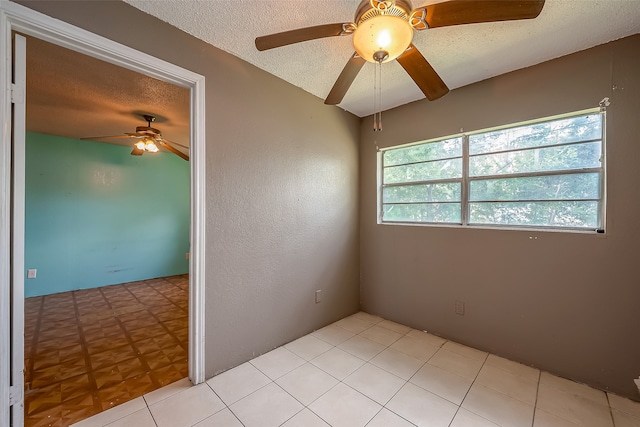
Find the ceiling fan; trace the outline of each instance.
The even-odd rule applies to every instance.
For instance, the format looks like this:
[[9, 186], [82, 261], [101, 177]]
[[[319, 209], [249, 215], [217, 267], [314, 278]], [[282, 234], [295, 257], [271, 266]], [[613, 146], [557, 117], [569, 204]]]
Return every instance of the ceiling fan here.
[[125, 138], [136, 139], [131, 155], [139, 156], [147, 152], [154, 153], [159, 151], [159, 146], [189, 162], [189, 155], [184, 153], [176, 148], [175, 146], [188, 150], [189, 147], [169, 140], [163, 137], [161, 131], [155, 128], [151, 127], [151, 123], [157, 119], [151, 115], [143, 115], [144, 120], [147, 121], [147, 126], [137, 126], [135, 133], [127, 133], [120, 135], [80, 138], [86, 140], [113, 139]]
[[325, 104], [336, 105], [340, 103], [360, 70], [367, 61], [380, 64], [396, 59], [430, 101], [436, 100], [449, 92], [448, 87], [429, 63], [412, 43], [414, 30], [420, 31], [432, 28], [466, 24], [525, 19], [532, 19], [539, 15], [546, 0], [452, 0], [413, 9], [410, 0], [362, 0], [357, 9], [353, 22], [320, 25], [292, 30], [259, 37], [255, 39], [256, 48], [261, 51], [306, 41], [327, 37], [352, 35], [355, 52], [348, 61], [325, 100]]

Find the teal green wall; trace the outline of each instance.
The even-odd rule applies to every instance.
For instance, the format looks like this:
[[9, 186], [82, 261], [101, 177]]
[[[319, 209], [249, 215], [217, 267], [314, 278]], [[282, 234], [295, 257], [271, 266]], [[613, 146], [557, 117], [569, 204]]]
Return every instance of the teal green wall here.
[[37, 278], [25, 280], [25, 297], [34, 296], [180, 274], [188, 273], [189, 229], [190, 219], [189, 186], [189, 164], [171, 153], [161, 153], [130, 156], [131, 147], [72, 139], [35, 133], [27, 133], [26, 144], [25, 253], [25, 269], [37, 268]]

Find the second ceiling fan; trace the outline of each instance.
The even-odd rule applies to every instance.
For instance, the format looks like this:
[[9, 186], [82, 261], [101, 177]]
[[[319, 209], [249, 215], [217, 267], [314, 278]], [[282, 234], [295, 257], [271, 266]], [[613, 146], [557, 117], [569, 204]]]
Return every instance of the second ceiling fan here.
[[189, 162], [189, 154], [181, 151], [173, 146], [176, 146], [188, 151], [189, 147], [169, 140], [163, 137], [161, 132], [158, 128], [151, 127], [151, 123], [157, 120], [155, 116], [146, 114], [141, 117], [147, 122], [147, 126], [138, 126], [135, 133], [127, 133], [120, 135], [116, 135], [80, 138], [86, 140], [120, 139], [123, 138], [137, 140], [133, 145], [133, 149], [130, 155], [141, 156], [146, 152], [155, 153], [159, 151], [159, 146]]
[[449, 92], [448, 87], [412, 42], [414, 32], [433, 28], [466, 24], [527, 19], [532, 19], [539, 15], [544, 5], [545, 0], [452, 0], [413, 9], [411, 0], [362, 0], [358, 7], [353, 22], [319, 25], [258, 37], [255, 41], [257, 49], [261, 51], [315, 39], [337, 36], [352, 35], [355, 52], [348, 61], [325, 100], [325, 104], [336, 105], [340, 103], [359, 72], [366, 62], [381, 64], [396, 59], [430, 101], [436, 100]]

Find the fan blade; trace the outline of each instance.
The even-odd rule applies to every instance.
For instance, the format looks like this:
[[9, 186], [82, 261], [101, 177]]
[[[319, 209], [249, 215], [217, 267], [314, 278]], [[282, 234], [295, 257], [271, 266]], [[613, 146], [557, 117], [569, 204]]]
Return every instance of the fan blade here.
[[183, 159], [187, 161], [189, 161], [189, 156], [183, 153], [170, 145], [164, 141], [160, 141], [160, 145], [169, 151], [177, 155]]
[[366, 60], [354, 53], [345, 66], [327, 97], [324, 103], [328, 105], [336, 105], [340, 103], [359, 72], [366, 62]]
[[79, 139], [84, 140], [89, 140], [108, 139], [122, 139], [124, 138], [129, 139], [133, 137], [129, 135], [124, 134], [126, 135], [115, 135], [105, 136], [85, 137]]
[[133, 151], [132, 149], [131, 155], [137, 156], [141, 156], [144, 152], [145, 151], [138, 148], [139, 147], [134, 146]]
[[436, 100], [449, 92], [448, 88], [444, 82], [415, 46], [412, 44], [407, 51], [396, 59], [430, 101]]
[[163, 141], [171, 145], [180, 147], [184, 148], [188, 150], [189, 148], [189, 146], [183, 145], [163, 137], [162, 140]]
[[540, 14], [545, 2], [544, 0], [452, 0], [427, 6], [426, 7], [427, 14], [426, 21], [430, 29], [431, 28], [465, 24], [512, 20], [529, 19], [535, 18]]
[[328, 24], [303, 28], [259, 37], [255, 39], [256, 48], [261, 51], [310, 40], [347, 34], [344, 29], [347, 24], [337, 23], [335, 24]]

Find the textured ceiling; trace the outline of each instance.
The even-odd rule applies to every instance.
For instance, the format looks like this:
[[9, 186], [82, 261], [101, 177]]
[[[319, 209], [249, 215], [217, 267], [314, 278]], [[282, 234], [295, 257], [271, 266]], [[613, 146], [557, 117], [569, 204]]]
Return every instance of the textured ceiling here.
[[[467, 25], [432, 29], [415, 33], [414, 43], [449, 87], [453, 89], [640, 32], [640, 0], [547, 0], [539, 17], [532, 20]], [[254, 40], [258, 36], [315, 25], [353, 21], [359, 0], [126, 0], [126, 2], [207, 42], [255, 65], [321, 98], [325, 98], [353, 51], [350, 36], [321, 39], [261, 52], [256, 50]], [[383, 110], [424, 98], [422, 93], [397, 62], [383, 64], [382, 98]], [[373, 105], [373, 64], [367, 63], [347, 93], [340, 107], [361, 117], [371, 114]], [[419, 7], [439, 1], [415, 1], [413, 7]]]
[[[125, 134], [145, 125], [141, 114], [157, 115], [158, 119], [154, 126], [162, 131], [165, 137], [180, 144], [189, 145], [189, 91], [30, 37], [27, 43], [27, 130], [76, 138]], [[416, 34], [414, 42], [451, 89], [640, 32], [640, 0], [547, 0], [541, 15], [533, 20], [461, 26], [428, 30]], [[350, 21], [360, 0], [203, 0], [125, 0], [133, 5], [324, 99], [353, 51], [350, 37], [337, 37], [307, 42], [258, 53], [254, 45], [254, 37], [306, 26]], [[422, 94], [396, 61], [383, 65], [383, 110], [424, 98]], [[373, 64], [366, 64], [339, 106], [361, 117], [371, 114], [373, 102]], [[108, 139], [103, 141], [130, 145], [129, 139]], [[427, 4], [421, 0], [415, 7]]]
[[[176, 86], [75, 52], [32, 37], [27, 37], [27, 129], [31, 131], [75, 138], [122, 135], [126, 132], [135, 132], [135, 127], [148, 125], [141, 116], [147, 114], [157, 116], [157, 121], [151, 125], [160, 130], [165, 138], [183, 145], [189, 145], [190, 93], [188, 89]], [[100, 141], [132, 146], [132, 139], [105, 138]]]

